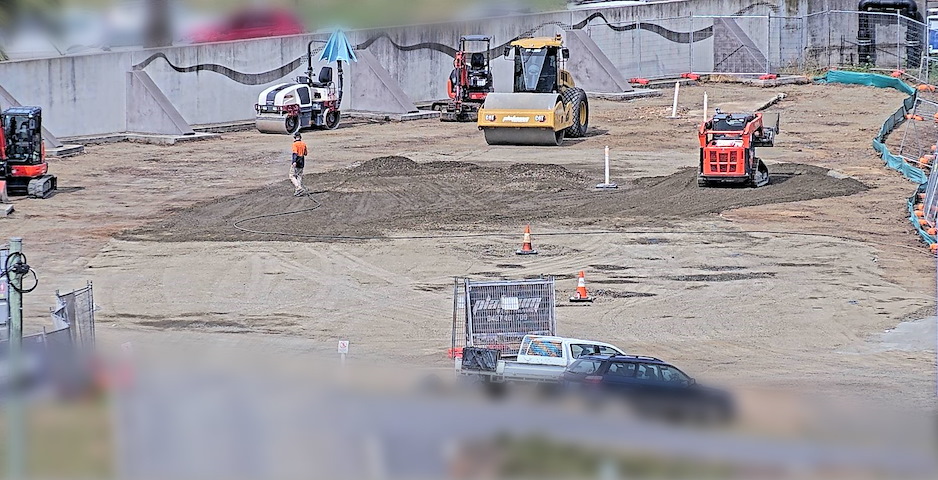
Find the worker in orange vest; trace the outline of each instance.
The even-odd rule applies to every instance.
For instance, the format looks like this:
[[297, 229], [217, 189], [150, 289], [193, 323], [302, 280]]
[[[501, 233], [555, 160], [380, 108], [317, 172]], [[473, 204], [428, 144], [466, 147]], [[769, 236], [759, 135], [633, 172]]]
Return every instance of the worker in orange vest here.
[[292, 159], [290, 175], [289, 177], [295, 188], [294, 196], [300, 196], [304, 194], [305, 190], [302, 185], [302, 180], [303, 170], [305, 166], [305, 158], [308, 153], [307, 145], [303, 142], [300, 133], [294, 134], [294, 140], [292, 148]]

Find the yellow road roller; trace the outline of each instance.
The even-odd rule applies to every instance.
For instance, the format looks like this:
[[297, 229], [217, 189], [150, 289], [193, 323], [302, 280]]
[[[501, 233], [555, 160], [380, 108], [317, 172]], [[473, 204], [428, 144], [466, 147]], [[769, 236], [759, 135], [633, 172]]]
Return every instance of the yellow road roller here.
[[489, 145], [535, 145], [558, 146], [562, 144], [565, 137], [579, 138], [586, 135], [589, 121], [589, 106], [585, 91], [576, 87], [572, 75], [563, 67], [569, 56], [569, 50], [564, 48], [561, 34], [555, 37], [518, 39], [507, 46], [504, 53], [506, 58], [513, 56], [514, 66], [513, 93], [489, 93], [478, 115], [478, 125]]

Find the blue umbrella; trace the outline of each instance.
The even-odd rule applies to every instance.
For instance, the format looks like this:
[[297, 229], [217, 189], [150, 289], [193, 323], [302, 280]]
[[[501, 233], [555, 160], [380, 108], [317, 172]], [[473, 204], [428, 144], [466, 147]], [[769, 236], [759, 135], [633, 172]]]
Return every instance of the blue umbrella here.
[[321, 52], [319, 59], [320, 61], [335, 62], [340, 61], [357, 62], [357, 58], [348, 39], [342, 30], [336, 29], [332, 34]]

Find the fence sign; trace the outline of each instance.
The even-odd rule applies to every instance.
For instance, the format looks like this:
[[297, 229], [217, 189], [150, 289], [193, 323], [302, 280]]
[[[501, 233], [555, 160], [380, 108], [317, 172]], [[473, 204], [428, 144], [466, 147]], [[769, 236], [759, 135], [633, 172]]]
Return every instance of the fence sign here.
[[476, 282], [464, 279], [462, 285], [457, 284], [453, 331], [453, 348], [468, 346], [498, 349], [504, 352], [516, 353], [524, 336], [529, 334], [554, 335], [556, 330], [555, 315], [555, 291], [553, 278], [529, 280]]

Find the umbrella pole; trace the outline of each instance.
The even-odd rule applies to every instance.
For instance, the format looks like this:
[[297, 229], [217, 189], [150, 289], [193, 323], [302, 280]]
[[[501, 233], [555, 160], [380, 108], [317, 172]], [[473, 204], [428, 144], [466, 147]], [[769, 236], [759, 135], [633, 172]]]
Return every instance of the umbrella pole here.
[[315, 40], [311, 40], [307, 46], [307, 63], [308, 67], [307, 72], [307, 76], [312, 82], [313, 78], [313, 58], [312, 45]]
[[342, 61], [338, 59], [337, 63], [338, 79], [339, 83], [338, 102], [337, 109], [341, 110], [341, 106], [343, 95], [344, 85], [343, 70]]

